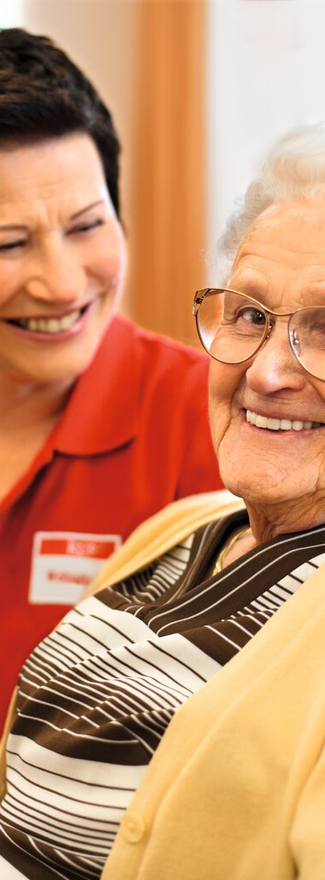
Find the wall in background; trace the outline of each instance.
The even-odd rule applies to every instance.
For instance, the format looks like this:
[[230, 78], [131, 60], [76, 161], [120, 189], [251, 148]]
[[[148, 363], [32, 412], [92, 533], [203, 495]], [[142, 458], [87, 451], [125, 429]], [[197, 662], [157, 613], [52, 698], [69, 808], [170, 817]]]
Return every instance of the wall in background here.
[[[207, 242], [211, 248], [222, 231], [227, 217], [233, 208], [234, 200], [243, 193], [272, 142], [290, 128], [303, 123], [317, 122], [325, 118], [325, 55], [324, 51], [325, 3], [312, 0], [227, 0], [208, 0], [207, 55], [207, 152], [209, 191], [207, 225]], [[212, 267], [209, 282], [215, 283], [217, 274]]]
[[0, 6], [0, 27], [2, 28], [13, 27], [22, 24], [22, 9], [24, 0], [11, 0], [10, 4], [8, 3], [2, 2]]

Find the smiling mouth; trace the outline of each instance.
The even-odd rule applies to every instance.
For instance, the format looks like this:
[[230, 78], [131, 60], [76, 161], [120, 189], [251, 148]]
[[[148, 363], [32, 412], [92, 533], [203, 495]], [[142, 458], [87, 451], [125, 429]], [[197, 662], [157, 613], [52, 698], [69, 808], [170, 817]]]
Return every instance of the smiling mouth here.
[[246, 410], [246, 422], [256, 427], [273, 431], [300, 431], [314, 429], [324, 427], [323, 423], [310, 421], [270, 418], [263, 416], [251, 411]]
[[81, 318], [89, 306], [89, 303], [81, 308], [73, 311], [61, 317], [39, 318], [34, 317], [28, 318], [16, 318], [6, 319], [6, 322], [29, 332], [53, 335], [65, 332], [73, 327]]

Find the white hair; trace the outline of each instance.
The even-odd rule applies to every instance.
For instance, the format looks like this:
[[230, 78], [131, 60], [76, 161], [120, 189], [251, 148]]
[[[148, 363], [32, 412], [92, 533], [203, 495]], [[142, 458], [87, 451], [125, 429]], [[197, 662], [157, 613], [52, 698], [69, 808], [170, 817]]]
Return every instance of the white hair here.
[[[241, 241], [254, 221], [271, 205], [290, 201], [296, 198], [311, 199], [325, 193], [325, 121], [312, 125], [302, 125], [292, 130], [278, 140], [269, 153], [258, 174], [249, 186], [244, 196], [237, 200], [235, 209], [228, 219], [225, 231], [217, 245], [217, 269], [220, 283], [227, 283], [232, 264]], [[209, 261], [211, 265], [211, 254]]]

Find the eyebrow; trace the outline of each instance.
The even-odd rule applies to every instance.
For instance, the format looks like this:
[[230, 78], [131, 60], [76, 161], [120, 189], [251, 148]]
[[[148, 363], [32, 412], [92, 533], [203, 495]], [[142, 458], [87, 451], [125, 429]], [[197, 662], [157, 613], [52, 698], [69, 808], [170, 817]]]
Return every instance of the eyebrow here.
[[70, 219], [72, 220], [76, 219], [81, 215], [86, 212], [99, 205], [103, 205], [105, 204], [104, 200], [97, 200], [96, 202], [92, 203], [85, 207], [81, 209], [77, 212], [72, 215], [71, 215]]
[[21, 224], [22, 225], [16, 224], [7, 224], [5, 225], [0, 225], [0, 232], [3, 231], [18, 231], [23, 232], [21, 231], [26, 231], [27, 227], [25, 225]]
[[[28, 226], [23, 224], [0, 224], [0, 232], [15, 232], [25, 232], [28, 228]], [[97, 206], [105, 204], [104, 200], [98, 200], [97, 202], [91, 203], [70, 216], [69, 220], [74, 220], [85, 213]]]

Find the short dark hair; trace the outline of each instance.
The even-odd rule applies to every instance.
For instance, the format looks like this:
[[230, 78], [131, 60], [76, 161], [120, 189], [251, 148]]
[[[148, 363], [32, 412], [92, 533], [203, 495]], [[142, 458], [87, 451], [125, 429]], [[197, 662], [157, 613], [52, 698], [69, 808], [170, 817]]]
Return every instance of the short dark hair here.
[[93, 140], [102, 160], [107, 186], [116, 212], [119, 217], [119, 159], [120, 145], [110, 112], [87, 77], [53, 41], [46, 36], [36, 35], [19, 28], [0, 29], [0, 146], [9, 144], [18, 145], [29, 144], [75, 132], [87, 133]]

